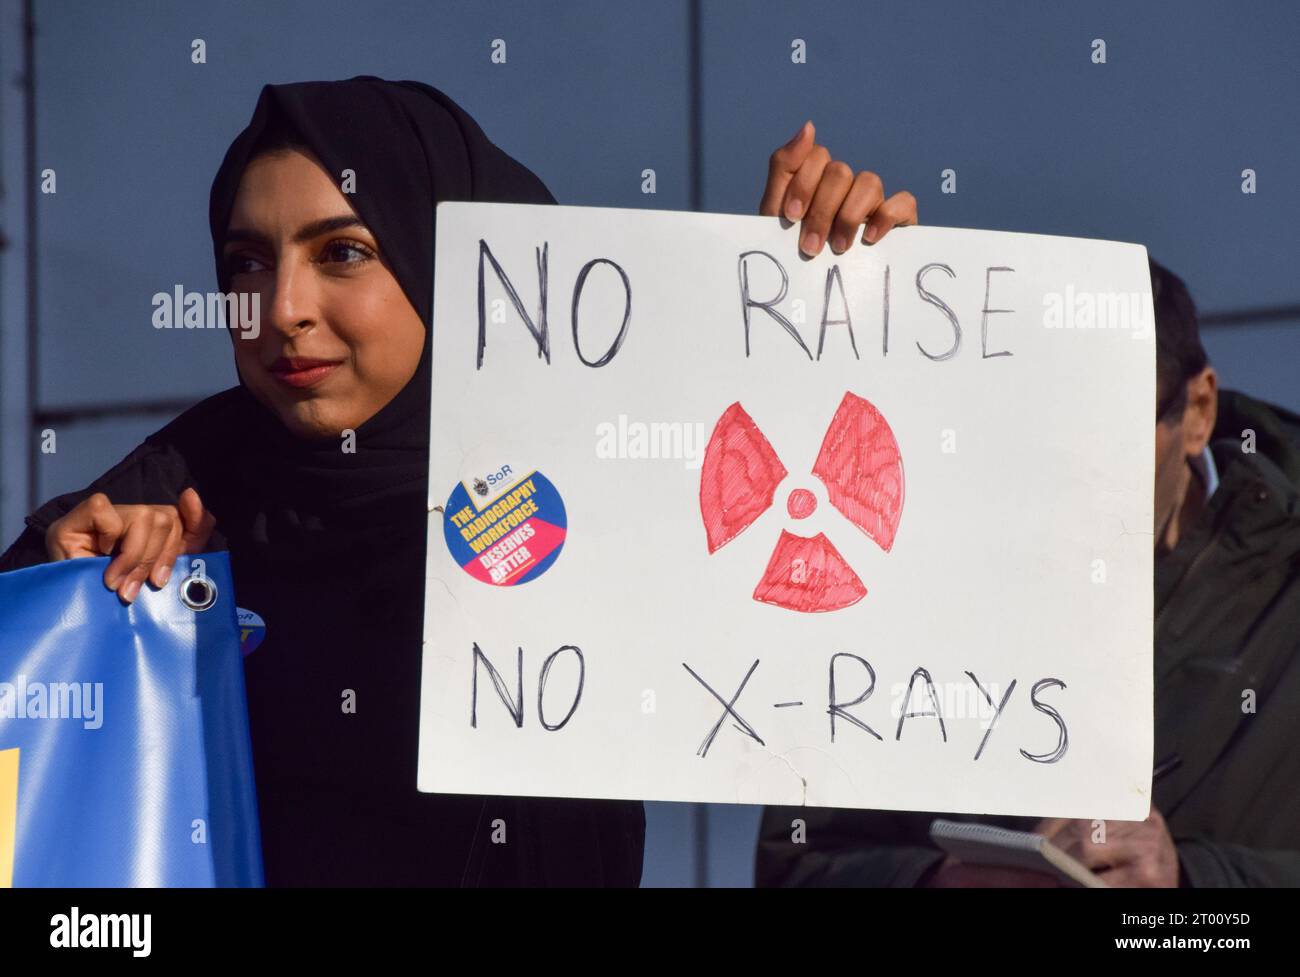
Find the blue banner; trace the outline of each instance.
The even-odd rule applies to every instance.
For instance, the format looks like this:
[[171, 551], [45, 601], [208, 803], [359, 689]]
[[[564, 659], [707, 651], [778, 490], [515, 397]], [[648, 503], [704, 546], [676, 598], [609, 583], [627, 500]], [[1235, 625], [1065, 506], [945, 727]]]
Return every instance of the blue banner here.
[[155, 887], [262, 886], [262, 864], [235, 595], [227, 552], [180, 556], [166, 587], [156, 592], [146, 583], [129, 607], [102, 583], [109, 557], [70, 559], [0, 574], [0, 886]]

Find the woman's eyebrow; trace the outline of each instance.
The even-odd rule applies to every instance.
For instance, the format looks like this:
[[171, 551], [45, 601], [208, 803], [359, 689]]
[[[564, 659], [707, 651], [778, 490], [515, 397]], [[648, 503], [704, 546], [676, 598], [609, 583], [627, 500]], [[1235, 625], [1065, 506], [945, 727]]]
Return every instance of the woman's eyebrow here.
[[[302, 226], [293, 236], [294, 243], [303, 243], [324, 234], [351, 227], [369, 230], [362, 220], [354, 214], [349, 214], [319, 219]], [[230, 228], [225, 235], [225, 244], [247, 242], [265, 244], [270, 242], [268, 236], [258, 231], [239, 228]]]

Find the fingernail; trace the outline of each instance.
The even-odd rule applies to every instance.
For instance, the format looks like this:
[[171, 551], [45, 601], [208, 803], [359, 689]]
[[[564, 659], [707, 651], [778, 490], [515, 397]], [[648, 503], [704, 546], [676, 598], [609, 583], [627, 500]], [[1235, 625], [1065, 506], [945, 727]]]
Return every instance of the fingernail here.
[[104, 582], [107, 589], [116, 590], [117, 586], [120, 581], [121, 577], [116, 575], [111, 577], [105, 577]]
[[868, 243], [874, 243], [878, 235], [878, 229], [873, 223], [867, 227], [865, 236]]
[[815, 255], [820, 245], [821, 241], [820, 236], [814, 232], [809, 231], [803, 238], [801, 247], [804, 252], [809, 255]]
[[792, 199], [788, 204], [786, 210], [786, 215], [789, 220], [794, 221], [799, 219], [803, 212], [803, 205], [801, 201], [797, 199]]
[[159, 588], [165, 587], [171, 575], [172, 571], [172, 567], [164, 567], [159, 576]]
[[125, 600], [129, 603], [133, 602], [137, 596], [141, 586], [141, 582], [137, 580], [129, 584], [123, 596]]
[[842, 253], [846, 248], [846, 239], [842, 236], [837, 236], [832, 242], [832, 249], [837, 253]]
[[791, 146], [798, 142], [807, 125], [807, 121], [800, 126], [792, 138], [788, 141], [787, 146]]

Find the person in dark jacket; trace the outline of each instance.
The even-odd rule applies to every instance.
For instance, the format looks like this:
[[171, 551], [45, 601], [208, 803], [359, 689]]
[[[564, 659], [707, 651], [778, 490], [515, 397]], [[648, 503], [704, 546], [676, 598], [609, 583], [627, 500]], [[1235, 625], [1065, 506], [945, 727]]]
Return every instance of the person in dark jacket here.
[[0, 561], [2, 571], [58, 558], [113, 553], [104, 581], [129, 604], [143, 584], [163, 585], [177, 552], [229, 550], [239, 604], [264, 618], [266, 639], [244, 662], [267, 885], [275, 886], [474, 885], [636, 886], [643, 866], [644, 814], [640, 802], [424, 794], [416, 786], [425, 557], [435, 205], [442, 200], [556, 203], [537, 176], [495, 146], [455, 102], [427, 84], [362, 78], [264, 86], [248, 127], [232, 143], [211, 187], [209, 216], [220, 289], [261, 298], [260, 323], [242, 322], [231, 333], [240, 385], [208, 398], [157, 432], [86, 489], [55, 498], [27, 518], [28, 528]]
[[[1046, 874], [963, 864], [929, 842], [928, 827], [935, 816], [1041, 832], [1115, 886], [1243, 887], [1300, 885], [1300, 722], [1295, 707], [1300, 701], [1300, 416], [1219, 386], [1200, 341], [1194, 304], [1182, 280], [1153, 261], [1151, 267], [1157, 334], [1157, 397], [1155, 516], [1154, 737], [1152, 814], [1142, 823], [858, 810], [771, 808], [764, 812], [756, 859], [756, 883], [761, 886], [1043, 886], [1056, 884]], [[795, 834], [793, 820], [803, 819], [803, 832]]]
[[[234, 140], [211, 187], [209, 218], [220, 291], [261, 297], [260, 323], [239, 321], [231, 331], [240, 385], [204, 400], [161, 429], [88, 487], [54, 498], [27, 517], [27, 529], [0, 559], [0, 573], [62, 558], [111, 555], [104, 582], [129, 604], [145, 585], [163, 587], [178, 553], [229, 550], [238, 603], [264, 618], [266, 638], [244, 661], [266, 881], [271, 886], [469, 885], [636, 886], [641, 877], [646, 819], [641, 802], [534, 797], [488, 797], [420, 793], [416, 781], [430, 429], [430, 379], [436, 203], [445, 200], [556, 203], [538, 177], [494, 145], [455, 102], [429, 85], [367, 77], [264, 87], [248, 127]], [[898, 224], [915, 223], [915, 199], [904, 191], [885, 198], [878, 178], [832, 160], [808, 123], [771, 157], [761, 213], [803, 220], [802, 246], [810, 253], [847, 249], [858, 226], [874, 242]]]

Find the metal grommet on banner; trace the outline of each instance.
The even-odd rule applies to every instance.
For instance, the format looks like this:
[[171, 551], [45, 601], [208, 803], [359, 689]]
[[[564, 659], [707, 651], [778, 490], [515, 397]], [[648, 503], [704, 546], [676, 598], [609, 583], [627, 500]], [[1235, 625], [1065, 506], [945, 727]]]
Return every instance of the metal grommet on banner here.
[[217, 601], [217, 589], [215, 583], [205, 575], [203, 561], [195, 559], [191, 574], [180, 582], [179, 591], [181, 601], [190, 609], [196, 611], [204, 611], [211, 608]]

